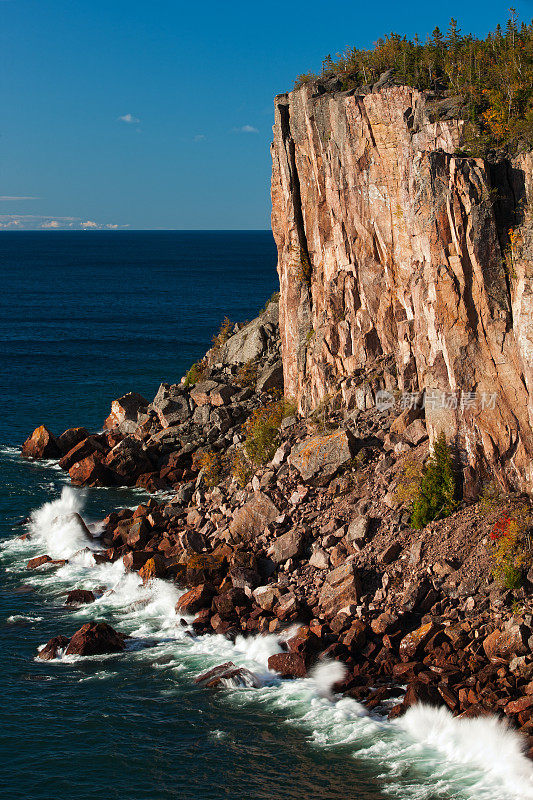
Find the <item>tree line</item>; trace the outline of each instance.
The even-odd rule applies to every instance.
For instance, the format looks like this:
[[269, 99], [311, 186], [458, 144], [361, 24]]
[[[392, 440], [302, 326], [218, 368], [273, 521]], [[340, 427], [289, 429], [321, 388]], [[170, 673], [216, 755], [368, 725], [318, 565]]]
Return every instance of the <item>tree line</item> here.
[[521, 147], [533, 147], [533, 23], [519, 22], [517, 12], [511, 8], [505, 27], [499, 25], [483, 39], [461, 31], [456, 20], [452, 18], [447, 31], [443, 33], [438, 27], [422, 43], [416, 35], [412, 40], [393, 32], [380, 39], [369, 49], [350, 48], [333, 58], [329, 55], [323, 60], [321, 74], [307, 73], [296, 78], [295, 89], [310, 82], [337, 77], [345, 90], [372, 84], [387, 70], [392, 70], [396, 82], [432, 92], [441, 97], [459, 96], [461, 100], [461, 114], [467, 121], [465, 136], [465, 150], [474, 155], [484, 155], [491, 150], [504, 150], [511, 154]]

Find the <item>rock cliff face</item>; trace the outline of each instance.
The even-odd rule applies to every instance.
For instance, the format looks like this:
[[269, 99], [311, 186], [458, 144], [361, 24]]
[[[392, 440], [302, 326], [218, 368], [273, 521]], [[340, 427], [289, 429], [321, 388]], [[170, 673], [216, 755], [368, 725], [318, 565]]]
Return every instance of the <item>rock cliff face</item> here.
[[533, 342], [533, 252], [531, 216], [527, 200], [533, 190], [533, 154], [497, 164], [453, 155], [459, 149], [463, 121], [438, 118], [430, 97], [409, 87], [391, 85], [367, 91], [329, 94], [312, 84], [276, 98], [272, 186], [272, 226], [278, 249], [280, 286], [280, 319], [286, 395], [296, 398], [302, 412], [316, 407], [326, 396], [338, 395], [347, 408], [373, 405], [378, 388], [390, 391], [399, 407], [424, 390], [427, 425], [433, 436], [443, 429], [456, 443], [468, 473], [480, 480], [486, 472], [495, 473], [503, 484], [533, 490], [532, 370]]

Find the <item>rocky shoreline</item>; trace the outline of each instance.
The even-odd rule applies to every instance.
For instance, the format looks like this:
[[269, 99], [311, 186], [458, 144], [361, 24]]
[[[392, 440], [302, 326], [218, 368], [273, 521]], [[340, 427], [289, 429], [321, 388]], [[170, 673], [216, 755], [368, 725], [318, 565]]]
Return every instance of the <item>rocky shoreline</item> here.
[[[161, 577], [187, 589], [178, 602], [176, 613], [191, 618], [196, 635], [214, 632], [228, 636], [289, 631], [284, 652], [271, 656], [268, 667], [283, 677], [304, 677], [319, 659], [341, 660], [347, 672], [336, 688], [373, 709], [387, 709], [392, 719], [417, 702], [446, 707], [455, 715], [470, 717], [491, 713], [501, 715], [524, 735], [526, 748], [533, 754], [533, 619], [529, 579], [516, 591], [504, 590], [493, 578], [489, 538], [502, 509], [463, 499], [454, 515], [413, 531], [407, 504], [400, 491], [408, 463], [422, 463], [430, 450], [422, 403], [403, 409], [375, 406], [376, 393], [390, 385], [387, 359], [346, 402], [325, 402], [309, 416], [298, 416], [284, 400], [277, 303], [273, 301], [251, 324], [223, 330], [203, 360], [178, 384], [162, 384], [152, 402], [133, 392], [113, 402], [102, 433], [73, 428], [56, 437], [43, 425], [23, 444], [22, 454], [29, 458], [57, 459], [75, 486], [138, 486], [157, 494], [134, 510], [119, 509], [106, 517], [95, 558], [103, 563], [122, 559], [127, 570], [137, 570], [145, 582]], [[60, 634], [41, 651], [40, 658], [51, 658], [68, 647], [72, 653], [120, 652], [125, 639], [103, 623], [89, 623], [69, 640]], [[251, 422], [269, 420], [268, 441], [261, 440], [263, 460], [254, 460], [244, 447]], [[253, 687], [253, 677], [228, 662], [198, 679], [211, 688], [231, 676]], [[27, 565], [31, 569], [48, 569], [59, 563], [44, 554]], [[95, 597], [81, 590], [68, 599], [72, 603], [90, 603]], [[403, 693], [403, 701], [390, 709], [390, 701]], [[507, 495], [505, 503], [530, 501]]]

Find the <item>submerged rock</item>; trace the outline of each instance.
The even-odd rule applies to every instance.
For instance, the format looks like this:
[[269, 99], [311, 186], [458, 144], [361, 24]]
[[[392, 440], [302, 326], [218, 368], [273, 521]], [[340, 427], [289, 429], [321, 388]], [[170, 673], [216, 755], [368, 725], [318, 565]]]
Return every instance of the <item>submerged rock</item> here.
[[201, 684], [207, 688], [226, 688], [231, 687], [260, 688], [261, 683], [258, 677], [248, 669], [243, 667], [238, 667], [232, 662], [226, 662], [198, 676], [195, 680], [196, 684]]
[[91, 590], [76, 589], [69, 592], [65, 601], [67, 605], [83, 605], [91, 603], [96, 599], [94, 594]]
[[49, 640], [45, 646], [39, 651], [37, 656], [39, 659], [47, 661], [56, 658], [60, 651], [65, 650], [69, 643], [69, 639], [63, 635], [59, 635]]

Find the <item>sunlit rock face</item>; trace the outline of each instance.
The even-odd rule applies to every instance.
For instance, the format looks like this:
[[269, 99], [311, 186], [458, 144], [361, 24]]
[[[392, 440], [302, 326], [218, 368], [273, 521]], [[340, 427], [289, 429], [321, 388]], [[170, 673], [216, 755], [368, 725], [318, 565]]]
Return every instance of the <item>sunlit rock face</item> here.
[[527, 198], [533, 190], [533, 155], [528, 153], [498, 164], [458, 156], [463, 121], [455, 119], [436, 119], [435, 106], [426, 94], [408, 87], [389, 86], [362, 94], [355, 92], [322, 93], [315, 83], [275, 99], [272, 188], [272, 226], [277, 245], [281, 295], [280, 320], [286, 396], [296, 398], [301, 411], [315, 408], [325, 396], [338, 395], [344, 404], [362, 407], [374, 402], [376, 386], [404, 394], [426, 390], [426, 418], [432, 436], [442, 430], [455, 439], [464, 462], [474, 468], [478, 478], [494, 472], [504, 484], [533, 489], [532, 381], [533, 333], [533, 247]]

